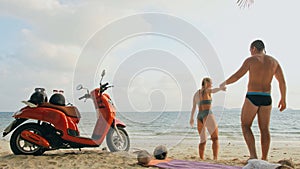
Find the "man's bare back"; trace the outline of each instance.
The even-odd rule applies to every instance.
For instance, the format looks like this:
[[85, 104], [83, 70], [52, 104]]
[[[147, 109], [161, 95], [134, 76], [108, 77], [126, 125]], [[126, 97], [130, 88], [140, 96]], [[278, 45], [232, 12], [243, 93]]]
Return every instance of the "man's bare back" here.
[[255, 55], [248, 58], [245, 62], [249, 62], [249, 74], [248, 91], [253, 92], [265, 92], [269, 93], [271, 89], [271, 83], [274, 75], [278, 66], [278, 62], [272, 57], [264, 54], [258, 54], [260, 55]]

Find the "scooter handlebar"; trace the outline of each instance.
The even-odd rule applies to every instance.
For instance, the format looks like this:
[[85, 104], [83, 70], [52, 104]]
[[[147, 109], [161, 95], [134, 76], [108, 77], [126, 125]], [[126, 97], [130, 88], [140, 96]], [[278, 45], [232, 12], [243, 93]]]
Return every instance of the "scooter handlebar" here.
[[104, 86], [106, 87], [101, 87], [100, 92], [102, 93], [108, 89], [109, 88], [113, 87], [113, 85], [107, 86], [108, 84]]
[[108, 82], [102, 85], [101, 83], [100, 88], [100, 93], [102, 93], [108, 89], [108, 88], [113, 87], [113, 85], [107, 86], [110, 84]]
[[100, 86], [103, 88], [105, 88], [109, 83], [108, 82], [106, 83]]
[[85, 98], [84, 96], [83, 96], [78, 99], [81, 100]]
[[79, 98], [79, 100], [81, 100], [85, 98], [85, 99], [90, 98], [90, 94], [85, 94], [85, 95]]

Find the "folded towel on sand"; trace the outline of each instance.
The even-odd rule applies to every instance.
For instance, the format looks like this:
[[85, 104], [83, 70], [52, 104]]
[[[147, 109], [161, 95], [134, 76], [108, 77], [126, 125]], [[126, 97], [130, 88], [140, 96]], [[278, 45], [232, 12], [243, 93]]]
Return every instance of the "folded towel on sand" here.
[[160, 168], [171, 169], [242, 169], [242, 167], [234, 166], [230, 166], [219, 164], [215, 164], [203, 162], [192, 161], [178, 160], [171, 160], [167, 162], [163, 162], [152, 165]]

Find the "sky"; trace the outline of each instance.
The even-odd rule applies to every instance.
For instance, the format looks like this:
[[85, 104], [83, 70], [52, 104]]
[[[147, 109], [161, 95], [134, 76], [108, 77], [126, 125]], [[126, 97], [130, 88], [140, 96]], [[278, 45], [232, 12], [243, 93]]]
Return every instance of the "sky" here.
[[[250, 43], [254, 40], [259, 39], [264, 40], [267, 54], [272, 55], [282, 66], [287, 84], [287, 108], [299, 109], [300, 83], [298, 72], [299, 62], [298, 51], [300, 23], [297, 18], [300, 14], [299, 7], [300, 1], [292, 0], [279, 1], [267, 0], [255, 0], [254, 4], [248, 8], [239, 8], [234, 0], [192, 0], [188, 1], [174, 0], [170, 1], [152, 0], [113, 1], [47, 0], [1, 0], [0, 5], [0, 101], [0, 111], [15, 111], [22, 107], [21, 100], [28, 100], [35, 87], [44, 87], [49, 98], [53, 89], [63, 89], [67, 101], [77, 106], [83, 111], [90, 111], [94, 108], [91, 101], [83, 102], [77, 100], [85, 91], [75, 91], [76, 85], [82, 84], [91, 90], [99, 85], [101, 71], [105, 68], [106, 74], [103, 80], [111, 82], [115, 87], [108, 90], [119, 111], [187, 111], [191, 109], [193, 95], [200, 86], [202, 78], [211, 77], [215, 87], [236, 71], [242, 64], [245, 59], [250, 56], [249, 49]], [[229, 108], [241, 108], [245, 97], [247, 81], [247, 75], [237, 82], [229, 86], [226, 92], [220, 92], [213, 95], [213, 106], [223, 106]], [[277, 80], [273, 79], [272, 86], [273, 107], [277, 106], [280, 96]]]

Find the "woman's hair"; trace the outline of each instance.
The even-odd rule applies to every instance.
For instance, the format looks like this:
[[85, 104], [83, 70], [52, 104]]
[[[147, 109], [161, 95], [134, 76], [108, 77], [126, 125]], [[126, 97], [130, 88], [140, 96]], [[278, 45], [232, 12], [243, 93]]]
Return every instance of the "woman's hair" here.
[[211, 83], [211, 79], [207, 77], [205, 78], [203, 78], [202, 83], [202, 89], [204, 89], [202, 92], [202, 94], [203, 96], [205, 92], [205, 86], [207, 83]]
[[202, 87], [206, 87], [204, 86], [209, 82], [211, 82], [211, 79], [207, 77], [205, 78], [203, 78], [202, 83]]
[[252, 42], [250, 47], [253, 48], [254, 47], [259, 51], [263, 51], [265, 48], [265, 46], [262, 40], [256, 40]]

